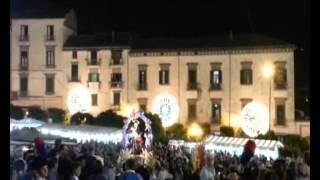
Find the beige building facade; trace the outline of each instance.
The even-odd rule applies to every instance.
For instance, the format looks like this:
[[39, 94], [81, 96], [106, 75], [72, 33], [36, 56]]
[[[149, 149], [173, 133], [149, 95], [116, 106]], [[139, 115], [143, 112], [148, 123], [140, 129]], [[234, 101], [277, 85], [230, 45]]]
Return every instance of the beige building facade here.
[[[106, 110], [111, 109], [123, 114], [129, 106], [133, 105], [137, 108], [150, 112], [154, 111], [152, 107], [156, 97], [164, 93], [172, 95], [178, 103], [179, 111], [177, 122], [188, 124], [192, 122], [207, 122], [211, 124], [212, 130], [217, 130], [223, 125], [240, 127], [240, 113], [243, 107], [251, 101], [258, 101], [264, 104], [267, 108], [271, 107], [271, 129], [280, 134], [295, 133], [299, 134], [301, 127], [295, 123], [294, 110], [294, 45], [277, 41], [276, 45], [264, 44], [263, 37], [260, 45], [251, 44], [237, 45], [237, 39], [226, 39], [230, 45], [224, 46], [214, 43], [205, 47], [192, 47], [155, 48], [144, 46], [135, 46], [130, 36], [126, 42], [117, 43], [118, 38], [115, 34], [103, 35], [77, 35], [76, 17], [73, 11], [69, 11], [59, 16], [52, 18], [11, 18], [11, 103], [20, 106], [39, 106], [44, 109], [55, 107], [68, 110], [67, 104], [68, 92], [73, 88], [80, 85], [87, 87], [92, 97], [92, 106], [89, 112], [95, 116]], [[274, 73], [272, 78], [268, 79], [263, 76], [263, 69], [267, 63], [274, 66]], [[170, 113], [170, 110], [166, 109], [166, 113]]]

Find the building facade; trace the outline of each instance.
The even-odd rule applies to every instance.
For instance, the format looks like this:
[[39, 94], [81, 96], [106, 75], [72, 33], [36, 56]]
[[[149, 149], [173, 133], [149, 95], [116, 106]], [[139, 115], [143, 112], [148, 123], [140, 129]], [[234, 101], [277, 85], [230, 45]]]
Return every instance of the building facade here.
[[[62, 108], [68, 110], [66, 102], [68, 97], [68, 92], [74, 87], [81, 85], [87, 87], [92, 97], [92, 106], [90, 113], [96, 116], [101, 112], [110, 109], [123, 113], [128, 106], [133, 105], [142, 110], [149, 112], [153, 112], [153, 103], [160, 94], [169, 94], [176, 99], [179, 109], [177, 122], [185, 124], [192, 122], [209, 122], [213, 131], [223, 125], [239, 127], [240, 113], [243, 107], [251, 101], [258, 101], [270, 108], [271, 120], [271, 129], [280, 134], [299, 133], [301, 128], [295, 123], [294, 110], [294, 45], [262, 36], [248, 36], [239, 38], [233, 37], [220, 41], [211, 38], [191, 40], [181, 40], [177, 42], [158, 40], [146, 41], [119, 34], [112, 33], [101, 35], [76, 35], [76, 18], [72, 10], [56, 18], [13, 18], [11, 28], [11, 101], [13, 105], [27, 106], [36, 105], [46, 109], [52, 107]], [[263, 69], [266, 64], [272, 64], [274, 68], [273, 78], [268, 79], [263, 76]]]

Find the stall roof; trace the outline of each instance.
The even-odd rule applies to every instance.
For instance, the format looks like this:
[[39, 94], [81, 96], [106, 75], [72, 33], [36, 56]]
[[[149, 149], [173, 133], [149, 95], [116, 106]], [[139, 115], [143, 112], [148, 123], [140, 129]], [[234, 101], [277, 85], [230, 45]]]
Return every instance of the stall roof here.
[[[204, 140], [204, 144], [213, 144], [235, 146], [244, 146], [245, 144], [249, 139], [250, 138], [244, 138], [230, 137], [218, 136], [210, 135], [212, 136], [209, 136]], [[251, 139], [256, 142], [256, 147], [262, 149], [273, 149], [276, 147], [283, 147], [283, 144], [279, 141], [272, 140], [256, 139]]]

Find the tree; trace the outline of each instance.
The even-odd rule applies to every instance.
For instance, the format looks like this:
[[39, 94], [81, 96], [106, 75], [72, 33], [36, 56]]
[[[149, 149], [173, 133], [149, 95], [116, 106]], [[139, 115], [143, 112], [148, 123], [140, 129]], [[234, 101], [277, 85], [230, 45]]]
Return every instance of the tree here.
[[232, 127], [226, 126], [221, 126], [220, 131], [222, 136], [234, 137], [234, 129]]
[[153, 133], [154, 136], [164, 136], [164, 128], [162, 127], [162, 123], [160, 117], [156, 114], [149, 113], [145, 113], [145, 116], [152, 122], [151, 126]]
[[54, 124], [55, 123], [62, 123], [64, 122], [64, 118], [66, 113], [63, 109], [57, 108], [48, 108], [48, 114], [49, 118], [52, 118]]
[[187, 130], [183, 125], [184, 124], [176, 123], [172, 125], [173, 126], [168, 127], [168, 131], [167, 131], [170, 137], [178, 139], [184, 139], [186, 138]]
[[91, 125], [95, 125], [95, 117], [92, 115], [88, 113], [85, 113], [84, 112], [83, 117], [85, 120], [85, 124]]
[[71, 125], [80, 125], [84, 118], [84, 117], [83, 113], [78, 112], [76, 113], [71, 116], [71, 120], [70, 121]]
[[24, 113], [21, 107], [15, 106], [11, 104], [10, 105], [10, 117], [14, 119], [19, 120], [23, 118], [24, 114]]
[[111, 127], [123, 128], [122, 127], [124, 126], [124, 122], [125, 117], [119, 115], [114, 112], [115, 111], [109, 110], [105, 110], [107, 111], [102, 112], [96, 117], [95, 124], [96, 125]]
[[43, 110], [38, 106], [32, 106], [28, 108], [29, 113], [28, 117], [31, 118], [32, 118], [42, 121], [47, 122], [48, 114], [47, 112]]

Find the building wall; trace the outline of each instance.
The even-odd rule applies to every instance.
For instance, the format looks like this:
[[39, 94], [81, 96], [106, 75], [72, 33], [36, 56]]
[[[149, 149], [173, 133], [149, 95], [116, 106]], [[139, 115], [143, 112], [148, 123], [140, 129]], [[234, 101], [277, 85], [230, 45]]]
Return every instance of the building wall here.
[[[59, 19], [12, 19], [12, 28], [11, 49], [12, 53], [11, 60], [11, 92], [16, 91], [19, 95], [20, 83], [20, 74], [23, 73], [27, 74], [28, 78], [28, 97], [20, 97], [16, 100], [11, 101], [13, 104], [22, 105], [34, 105], [41, 106], [45, 108], [52, 107], [60, 107], [63, 103], [62, 97], [65, 92], [66, 81], [65, 74], [62, 70], [65, 63], [62, 54], [63, 43], [66, 38], [74, 32], [74, 31], [70, 29], [66, 30], [64, 26], [64, 18]], [[29, 48], [28, 54], [29, 58], [29, 67], [27, 71], [20, 71], [20, 46], [28, 46]], [[55, 46], [55, 68], [46, 68], [46, 46]], [[52, 95], [46, 95], [45, 91], [46, 83], [46, 78], [45, 74], [55, 74], [55, 93]], [[21, 25], [28, 25], [29, 41], [19, 41]], [[47, 25], [54, 25], [54, 41], [46, 41]]]
[[[176, 97], [180, 107], [180, 111], [179, 122], [186, 123], [188, 114], [188, 99], [197, 99], [197, 121], [204, 122], [211, 122], [211, 99], [221, 99], [222, 121], [221, 125], [231, 125], [235, 127], [239, 127], [241, 107], [241, 98], [249, 98], [253, 100], [262, 102], [268, 109], [269, 105], [269, 80], [263, 77], [262, 71], [265, 63], [273, 63], [277, 61], [286, 61], [288, 90], [275, 90], [272, 86], [271, 93], [271, 111], [272, 129], [278, 132], [294, 132], [294, 82], [293, 51], [277, 52], [253, 52], [239, 53], [235, 52], [217, 53], [210, 54], [206, 53], [195, 55], [191, 53], [186, 53], [179, 56], [173, 53], [161, 57], [160, 54], [153, 56], [145, 56], [141, 55], [129, 57], [129, 70], [130, 74], [129, 85], [129, 103], [137, 103], [137, 98], [148, 98], [147, 110], [151, 110], [153, 100], [162, 93], [168, 93]], [[210, 91], [210, 77], [211, 63], [216, 63], [221, 62], [222, 78], [222, 89], [219, 91]], [[275, 126], [275, 98], [286, 98], [286, 126]], [[251, 60], [253, 73], [253, 85], [240, 85], [240, 78], [241, 62]], [[187, 63], [197, 63], [197, 82], [201, 85], [198, 91], [187, 91], [188, 73], [188, 68]], [[138, 64], [147, 64], [147, 77], [148, 91], [137, 91], [138, 80]], [[166, 86], [159, 85], [159, 73], [161, 63], [170, 63], [170, 83]], [[213, 129], [218, 129], [218, 127], [213, 127]]]

